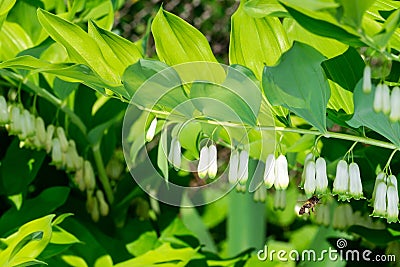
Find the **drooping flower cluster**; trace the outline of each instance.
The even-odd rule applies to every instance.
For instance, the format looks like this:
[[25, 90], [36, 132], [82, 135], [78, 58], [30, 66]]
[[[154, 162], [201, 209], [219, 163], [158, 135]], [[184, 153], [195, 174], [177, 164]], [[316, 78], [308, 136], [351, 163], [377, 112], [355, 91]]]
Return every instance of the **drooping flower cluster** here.
[[374, 98], [373, 107], [375, 112], [382, 112], [387, 115], [389, 115], [389, 117], [392, 122], [396, 122], [400, 120], [400, 88], [396, 86], [392, 89], [392, 93], [389, 88], [386, 84], [380, 83], [376, 87]]
[[311, 153], [306, 156], [302, 178], [302, 185], [304, 189], [307, 196], [309, 197], [315, 193], [320, 194], [326, 193], [328, 189], [328, 181], [326, 167], [326, 162], [324, 158], [320, 157], [314, 161], [314, 157], [312, 153]]
[[274, 184], [275, 189], [280, 190], [284, 190], [288, 187], [289, 183], [288, 163], [286, 157], [283, 155], [279, 155], [275, 160], [275, 156], [273, 154], [269, 154], [266, 160], [264, 175], [264, 182], [267, 189], [271, 188]]
[[248, 166], [249, 156], [247, 151], [243, 150], [239, 152], [237, 150], [233, 150], [231, 154], [229, 165], [229, 170], [228, 177], [229, 181], [231, 184], [235, 184], [238, 182], [237, 186], [237, 190], [243, 192], [246, 190], [246, 185], [248, 178]]
[[217, 150], [216, 146], [213, 144], [211, 145], [202, 147], [201, 151], [200, 152], [200, 157], [198, 165], [198, 174], [201, 179], [204, 179], [207, 175], [208, 173], [208, 177], [212, 179], [216, 176], [218, 170], [217, 159]]
[[[8, 105], [4, 97], [0, 95], [0, 126], [5, 126], [10, 135], [16, 135], [20, 140], [20, 146], [31, 149], [44, 150], [48, 153], [51, 153], [51, 164], [58, 169], [62, 169], [69, 173], [73, 174], [73, 180], [81, 191], [86, 191], [87, 195], [87, 206], [91, 207], [89, 211], [94, 221], [97, 221], [96, 210], [92, 200], [94, 192], [96, 188], [96, 180], [92, 165], [89, 161], [85, 160], [78, 154], [74, 140], [68, 140], [62, 127], [55, 127], [51, 124], [46, 127], [42, 117], [36, 117], [27, 110], [16, 105]], [[109, 208], [104, 198], [102, 191], [97, 190], [98, 199], [98, 203], [102, 216], [107, 216]]]
[[384, 172], [378, 174], [376, 180], [372, 198], [371, 201], [374, 207], [373, 216], [386, 218], [388, 223], [394, 222], [398, 222], [399, 210], [399, 200], [398, 191], [397, 180], [396, 176], [392, 175], [386, 176]]
[[333, 194], [337, 194], [339, 196], [339, 200], [349, 200], [351, 197], [357, 200], [363, 198], [363, 189], [361, 179], [360, 170], [357, 164], [353, 162], [349, 165], [345, 160], [340, 160], [337, 165], [336, 172], [336, 176], [333, 185], [333, 191], [332, 189]]
[[350, 204], [341, 204], [335, 208], [333, 217], [332, 226], [335, 229], [343, 230], [350, 226], [354, 224], [353, 211], [353, 210]]

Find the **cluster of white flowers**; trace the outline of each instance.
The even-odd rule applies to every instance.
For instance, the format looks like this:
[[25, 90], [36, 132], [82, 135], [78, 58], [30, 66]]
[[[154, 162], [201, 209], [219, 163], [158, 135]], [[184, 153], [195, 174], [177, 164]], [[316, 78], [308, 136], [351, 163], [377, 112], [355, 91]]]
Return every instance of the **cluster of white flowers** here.
[[[87, 191], [87, 203], [89, 203], [93, 197], [94, 191], [96, 187], [96, 180], [92, 165], [89, 161], [85, 160], [78, 154], [74, 140], [68, 140], [62, 127], [55, 127], [51, 124], [46, 127], [42, 117], [36, 117], [27, 110], [15, 105], [8, 105], [4, 97], [0, 95], [0, 126], [5, 126], [10, 135], [16, 135], [20, 140], [20, 146], [31, 149], [42, 150], [51, 153], [52, 163], [57, 169], [62, 169], [69, 173], [74, 173], [73, 180], [81, 191]], [[103, 196], [102, 201], [98, 200], [99, 205], [102, 205], [101, 214], [105, 216], [108, 214], [108, 206]], [[91, 208], [89, 213], [96, 212], [93, 208]], [[95, 193], [100, 196], [104, 193], [98, 190], [101, 193]], [[93, 207], [96, 205], [87, 204], [88, 207]], [[92, 214], [92, 217], [97, 217]]]
[[95, 195], [94, 195], [90, 193], [87, 194], [87, 199], [86, 206], [87, 210], [90, 214], [92, 219], [94, 222], [98, 222], [100, 218], [100, 214], [102, 216], [107, 216], [109, 212], [109, 206], [105, 200], [103, 192], [101, 190], [97, 190]]
[[[389, 86], [383, 83], [377, 83], [374, 97], [373, 108], [375, 112], [382, 112], [387, 115], [389, 115], [389, 119], [393, 122], [398, 122], [400, 119], [400, 89], [398, 86], [394, 87], [391, 92]], [[366, 93], [370, 93], [372, 88], [371, 77], [371, 67], [367, 65], [364, 69], [363, 82], [363, 91]]]
[[247, 151], [245, 150], [239, 151], [235, 150], [231, 152], [229, 166], [228, 179], [231, 184], [236, 184], [238, 181], [237, 190], [243, 192], [246, 190], [246, 185], [248, 178], [248, 169], [249, 155]]
[[315, 193], [320, 194], [326, 193], [328, 190], [328, 181], [326, 167], [326, 163], [325, 158], [319, 157], [315, 160], [314, 154], [310, 153], [306, 157], [304, 165], [304, 169], [302, 175], [302, 185], [304, 189], [307, 196], [309, 197]]
[[353, 162], [349, 164], [344, 160], [340, 160], [337, 165], [336, 172], [336, 176], [333, 185], [333, 191], [332, 189], [333, 194], [337, 194], [339, 196], [339, 200], [349, 200], [350, 198], [359, 199], [363, 198], [363, 189], [361, 179], [360, 170], [357, 164]]
[[386, 218], [389, 223], [398, 221], [399, 211], [399, 198], [398, 193], [397, 178], [393, 175], [388, 176], [382, 172], [377, 175], [374, 189], [371, 201], [374, 207], [373, 216]]
[[208, 173], [208, 177], [212, 179], [216, 176], [218, 170], [217, 159], [217, 150], [216, 146], [213, 144], [211, 145], [202, 147], [201, 151], [200, 152], [200, 157], [198, 165], [198, 176], [202, 179], [204, 179], [207, 175]]
[[271, 188], [274, 184], [275, 189], [280, 190], [284, 190], [288, 187], [289, 183], [288, 163], [286, 157], [283, 155], [279, 155], [275, 160], [275, 156], [273, 154], [269, 154], [266, 160], [264, 175], [264, 183], [267, 189]]
[[350, 226], [354, 224], [353, 214], [353, 210], [350, 204], [346, 203], [347, 204], [342, 204], [338, 206], [335, 208], [333, 217], [332, 226], [335, 229], [343, 230]]

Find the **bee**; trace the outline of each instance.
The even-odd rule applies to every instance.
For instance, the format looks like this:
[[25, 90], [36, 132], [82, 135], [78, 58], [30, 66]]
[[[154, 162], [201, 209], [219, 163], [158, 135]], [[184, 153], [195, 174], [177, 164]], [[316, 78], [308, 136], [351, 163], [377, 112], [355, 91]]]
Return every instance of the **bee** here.
[[302, 206], [299, 211], [299, 215], [303, 215], [306, 211], [307, 208], [308, 210], [308, 214], [310, 214], [310, 210], [314, 212], [314, 208], [319, 202], [320, 200], [321, 199], [316, 196], [313, 196], [307, 200]]

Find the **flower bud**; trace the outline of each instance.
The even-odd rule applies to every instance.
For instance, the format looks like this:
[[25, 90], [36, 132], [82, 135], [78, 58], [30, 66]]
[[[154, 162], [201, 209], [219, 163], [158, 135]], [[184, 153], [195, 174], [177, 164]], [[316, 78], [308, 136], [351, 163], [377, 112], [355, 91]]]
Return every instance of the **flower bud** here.
[[168, 157], [169, 162], [172, 164], [176, 171], [178, 171], [180, 167], [181, 163], [181, 146], [179, 140], [176, 138], [178, 137], [173, 137], [171, 143], [170, 147], [170, 151]]
[[101, 216], [107, 216], [109, 212], [109, 206], [105, 200], [103, 192], [101, 190], [97, 190], [96, 192], [96, 196], [98, 201], [99, 207], [99, 209]]
[[51, 150], [52, 146], [52, 142], [54, 131], [55, 129], [53, 125], [48, 125], [46, 135], [46, 143], [45, 148], [46, 146], [46, 151], [48, 154]]
[[0, 125], [4, 125], [9, 122], [9, 115], [8, 110], [7, 103], [4, 97], [5, 96], [0, 95]]
[[374, 202], [376, 195], [377, 188], [379, 183], [381, 182], [385, 182], [386, 180], [386, 174], [383, 172], [382, 172], [378, 174], [375, 181], [373, 192], [371, 200], [371, 203], [375, 203]]
[[200, 152], [200, 157], [198, 165], [198, 174], [199, 178], [203, 179], [206, 177], [209, 165], [209, 153], [207, 146], [203, 146]]
[[271, 188], [273, 185], [275, 181], [275, 158], [274, 154], [269, 154], [266, 160], [265, 166], [264, 177], [264, 183], [267, 189]]
[[86, 187], [83, 177], [83, 168], [80, 169], [75, 172], [74, 179], [74, 181], [78, 187], [80, 191], [84, 191]]
[[277, 190], [275, 191], [274, 202], [274, 209], [280, 210], [284, 210], [286, 207], [286, 190]]
[[314, 162], [313, 161], [309, 161], [305, 167], [306, 168], [305, 173], [305, 178], [304, 189], [307, 196], [309, 197], [314, 194], [316, 187], [316, 167]]
[[95, 189], [96, 183], [94, 172], [91, 163], [85, 159], [83, 172], [85, 184], [87, 189], [89, 190], [93, 190]]
[[157, 123], [157, 117], [155, 117], [152, 121], [147, 131], [146, 136], [146, 141], [149, 142], [153, 140], [155, 134]]
[[373, 216], [384, 217], [386, 216], [387, 201], [386, 197], [387, 191], [387, 186], [385, 182], [379, 182], [378, 186], [377, 184], [376, 194], [374, 202], [374, 207]]
[[62, 153], [59, 139], [58, 138], [54, 138], [52, 141], [52, 162], [55, 166], [60, 167], [62, 164]]
[[326, 167], [326, 162], [324, 158], [320, 157], [316, 160], [316, 192], [320, 194], [326, 193], [327, 189], [328, 189], [328, 181]]
[[238, 174], [238, 178], [239, 182], [241, 185], [245, 185], [248, 179], [248, 166], [249, 156], [247, 151], [246, 150], [242, 150], [239, 155], [239, 161]]
[[374, 96], [373, 108], [376, 113], [381, 112], [383, 107], [382, 108], [383, 101], [382, 103], [383, 91], [383, 83], [382, 85], [381, 83], [377, 85], [376, 88]]
[[16, 106], [12, 106], [10, 112], [10, 128], [9, 133], [14, 135], [21, 134], [22, 132], [22, 128], [23, 120], [22, 118], [20, 109]]
[[42, 147], [44, 147], [46, 143], [46, 131], [44, 122], [42, 118], [41, 117], [37, 117], [35, 120], [35, 127], [36, 135]]
[[57, 127], [56, 131], [57, 133], [57, 137], [59, 138], [62, 151], [65, 153], [67, 152], [68, 148], [68, 141], [65, 135], [64, 129], [61, 127]]
[[397, 189], [393, 185], [389, 185], [387, 189], [387, 222], [389, 223], [396, 222], [398, 221], [399, 209], [399, 198]]
[[212, 144], [208, 148], [208, 156], [209, 162], [208, 175], [211, 179], [215, 178], [216, 175], [218, 171], [217, 156], [217, 150], [216, 146]]
[[238, 174], [239, 156], [239, 152], [236, 150], [235, 150], [231, 152], [229, 167], [228, 178], [230, 183], [233, 184], [237, 183], [238, 179]]
[[390, 99], [391, 105], [391, 111], [389, 117], [392, 122], [396, 122], [400, 120], [400, 88], [397, 86], [393, 88]]
[[259, 187], [258, 187], [254, 193], [253, 198], [255, 202], [265, 202], [266, 196], [266, 188], [262, 186], [261, 186]]
[[[349, 182], [348, 165], [346, 161], [342, 160], [340, 160], [337, 165], [336, 171], [336, 175], [335, 179], [333, 183], [333, 194], [343, 195], [347, 193], [348, 192]], [[339, 197], [339, 199], [344, 199], [340, 197]]]
[[67, 154], [67, 156], [71, 159], [72, 163], [72, 170], [77, 170], [83, 167], [83, 159], [80, 157], [79, 156], [76, 149], [76, 145], [74, 140], [69, 140], [69, 144]]
[[360, 174], [360, 170], [357, 164], [353, 162], [349, 164], [349, 188], [350, 194], [353, 198], [359, 200], [357, 199], [363, 198], [363, 191], [361, 179]]
[[391, 110], [391, 100], [390, 91], [389, 87], [385, 84], [383, 84], [382, 95], [382, 110], [384, 114], [389, 114]]
[[287, 188], [289, 184], [288, 164], [287, 161], [286, 157], [283, 155], [279, 155], [275, 162], [275, 180], [274, 185], [277, 190], [283, 190]]
[[99, 210], [99, 204], [97, 198], [93, 197], [92, 196], [93, 200], [92, 199], [93, 203], [93, 207], [91, 211], [90, 210], [91, 217], [94, 222], [98, 222], [100, 217]]
[[363, 78], [363, 92], [366, 93], [370, 93], [371, 91], [371, 67], [368, 65], [366, 65], [364, 69]]

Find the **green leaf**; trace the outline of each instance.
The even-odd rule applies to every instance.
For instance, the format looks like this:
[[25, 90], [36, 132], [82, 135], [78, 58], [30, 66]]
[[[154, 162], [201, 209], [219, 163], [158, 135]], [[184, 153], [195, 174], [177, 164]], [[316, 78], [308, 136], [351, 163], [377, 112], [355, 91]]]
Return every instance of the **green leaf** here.
[[8, 13], [12, 8], [16, 2], [16, 0], [0, 0], [0, 31], [2, 28], [3, 22], [4, 22], [6, 18]]
[[95, 261], [94, 267], [114, 267], [112, 259], [110, 255], [104, 255], [100, 257]]
[[[151, 28], [155, 43], [157, 54], [160, 60], [171, 66], [187, 62], [204, 61], [218, 63], [213, 53], [205, 36], [195, 28], [183, 20], [183, 19], [160, 8], [152, 23]], [[221, 81], [224, 77], [224, 73], [222, 67], [217, 71], [215, 67], [210, 69], [205, 68], [200, 71], [196, 68], [192, 69], [185, 69], [185, 76], [180, 73], [181, 79], [191, 81], [195, 76], [198, 80], [199, 74], [202, 78], [201, 80]]]
[[265, 67], [262, 80], [264, 93], [272, 105], [282, 105], [307, 121], [322, 133], [326, 132], [326, 109], [330, 93], [329, 84], [325, 76], [320, 63], [325, 60], [324, 56], [310, 46], [299, 43], [294, 43], [293, 47], [283, 55], [279, 64], [273, 67]]
[[54, 93], [62, 100], [66, 99], [70, 94], [78, 88], [79, 84], [80, 83], [73, 83], [62, 80], [60, 78], [56, 77], [54, 80], [53, 87]]
[[266, 64], [269, 66], [274, 65], [278, 60], [284, 51], [286, 51], [289, 47], [289, 43], [285, 32], [279, 19], [274, 17], [255, 18], [248, 15], [241, 4], [238, 9], [233, 15], [231, 19], [232, 28], [230, 37], [229, 58], [230, 64], [239, 64], [247, 67], [253, 71], [258, 79], [261, 79], [263, 66]]
[[120, 82], [117, 74], [112, 69], [104, 58], [101, 50], [95, 40], [92, 38], [84, 31], [80, 27], [65, 20], [42, 9], [38, 9], [38, 18], [43, 27], [55, 41], [63, 45], [66, 49], [70, 58], [77, 63], [85, 64], [94, 70], [99, 76], [117, 86]]
[[50, 243], [55, 244], [59, 244], [63, 245], [68, 244], [80, 243], [80, 240], [72, 234], [66, 231], [60, 227], [58, 226], [53, 226], [53, 232], [51, 238]]
[[140, 237], [131, 243], [127, 244], [126, 247], [129, 252], [130, 253], [134, 256], [136, 257], [141, 255], [155, 248], [158, 243], [158, 239], [157, 234], [154, 230], [150, 232], [146, 232], [140, 235]]
[[343, 110], [344, 111], [348, 114], [353, 114], [354, 110], [353, 95], [353, 93], [349, 91], [344, 89], [339, 85], [336, 83], [329, 80], [329, 83], [331, 92], [331, 96], [328, 103], [328, 107], [337, 111]]
[[311, 46], [318, 50], [321, 53], [328, 58], [331, 58], [339, 55], [346, 51], [348, 46], [334, 39], [321, 36], [312, 33], [304, 28], [292, 18], [285, 18], [283, 22], [283, 26], [291, 43], [295, 41], [301, 42]]
[[275, 16], [279, 17], [288, 15], [286, 9], [281, 6], [277, 0], [249, 0], [244, 3], [244, 9], [249, 16], [256, 18], [261, 18], [267, 16]]
[[[364, 45], [360, 39], [357, 32], [353, 28], [344, 26], [337, 22], [336, 18], [332, 14], [327, 11], [317, 9], [312, 5], [305, 4], [303, 1], [300, 2], [296, 0], [279, 0], [279, 1], [296, 21], [305, 29], [317, 35], [331, 38], [352, 46], [360, 46]], [[317, 1], [309, 0], [312, 2], [319, 3], [324, 3], [321, 1]]]
[[28, 262], [35, 259], [42, 252], [49, 242], [52, 234], [51, 222], [55, 215], [49, 215], [42, 218], [31, 221], [21, 226], [17, 232], [3, 240], [7, 245], [7, 248], [0, 252], [0, 266], [14, 266]]
[[64, 213], [58, 216], [53, 220], [52, 225], [55, 226], [62, 223], [65, 219], [69, 217], [75, 215], [72, 213]]
[[365, 63], [355, 48], [349, 47], [345, 53], [334, 58], [327, 60], [322, 63], [322, 66], [328, 79], [329, 79], [340, 85], [343, 88], [351, 92], [353, 91], [355, 87], [358, 82], [363, 76], [363, 72], [365, 65]]
[[[398, 30], [400, 23], [400, 10], [395, 10], [389, 17], [385, 22], [381, 31], [376, 35], [373, 38], [376, 44], [382, 49], [384, 49], [387, 45], [396, 30]], [[399, 47], [397, 44], [396, 48], [398, 49]]]
[[364, 14], [376, 0], [361, 0], [363, 1], [355, 0], [339, 0], [343, 8], [343, 14], [342, 18], [343, 22], [357, 29], [361, 28], [361, 24]]
[[0, 31], [0, 39], [1, 43], [0, 56], [0, 60], [6, 60], [11, 59], [17, 55], [20, 52], [29, 48], [33, 46], [33, 44], [29, 36], [22, 27], [18, 24], [6, 21], [5, 21]]
[[[42, 164], [46, 154], [44, 151], [36, 151], [28, 149], [19, 148], [19, 139], [15, 139], [8, 148], [0, 169], [1, 174], [0, 175], [3, 186], [5, 190], [8, 195], [13, 195], [21, 193], [25, 193], [29, 184], [34, 180]], [[15, 165], [17, 162], [21, 162], [16, 169]]]
[[88, 267], [87, 263], [86, 262], [83, 258], [73, 255], [62, 255], [61, 258], [69, 265], [75, 267]]
[[140, 256], [130, 260], [116, 264], [115, 267], [126, 267], [139, 266], [148, 267], [152, 266], [165, 267], [182, 267], [186, 266], [188, 262], [192, 259], [196, 257], [197, 249], [187, 248], [180, 248], [174, 249], [169, 243], [165, 243], [156, 249], [148, 252]]
[[392, 123], [389, 118], [389, 116], [384, 114], [381, 112], [378, 113], [373, 110], [373, 104], [376, 87], [373, 84], [371, 93], [367, 94], [363, 93], [362, 84], [362, 80], [360, 80], [355, 89], [354, 93], [354, 102], [355, 108], [354, 115], [347, 123], [352, 127], [359, 128], [357, 127], [365, 126], [371, 129], [385, 137], [397, 146], [400, 146], [400, 123], [396, 122]]
[[95, 40], [101, 51], [108, 65], [112, 67], [115, 72], [121, 77], [125, 69], [130, 65], [137, 62], [142, 56], [135, 44], [109, 31], [103, 29], [97, 26], [94, 22], [90, 21], [89, 23], [88, 32], [91, 37]]
[[69, 194], [70, 189], [67, 187], [53, 187], [46, 189], [42, 192], [36, 197], [32, 199], [25, 200], [20, 210], [15, 209], [17, 208], [12, 208], [6, 211], [0, 218], [0, 235], [3, 235], [14, 228], [20, 226], [24, 223], [28, 221], [38, 217], [43, 216], [52, 212], [57, 208], [64, 204]]

